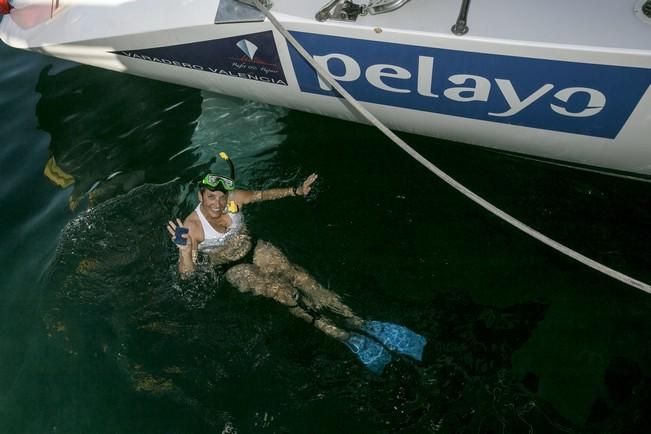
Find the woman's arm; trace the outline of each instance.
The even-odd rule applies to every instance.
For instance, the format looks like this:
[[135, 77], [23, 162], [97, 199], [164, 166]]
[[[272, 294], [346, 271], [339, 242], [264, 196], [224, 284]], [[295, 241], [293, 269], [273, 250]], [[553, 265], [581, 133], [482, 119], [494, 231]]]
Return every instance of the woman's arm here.
[[314, 183], [317, 179], [318, 175], [313, 173], [305, 179], [301, 186], [297, 187], [277, 188], [256, 191], [236, 190], [234, 199], [240, 205], [245, 205], [251, 203], [263, 201], [280, 199], [282, 198], [296, 196], [307, 196], [311, 190]]
[[193, 252], [194, 247], [190, 244], [187, 248], [179, 249], [179, 258], [178, 267], [179, 273], [183, 276], [187, 276], [195, 271], [195, 264], [192, 252]]
[[175, 231], [178, 226], [186, 227], [190, 230], [188, 233], [182, 236], [188, 242], [184, 245], [175, 244], [179, 251], [179, 256], [178, 269], [182, 276], [186, 276], [194, 272], [196, 267], [194, 251], [195, 253], [198, 244], [196, 241], [198, 238], [196, 224], [187, 218], [183, 224], [177, 217], [176, 222], [169, 221], [167, 227], [168, 230], [173, 240], [175, 236]]

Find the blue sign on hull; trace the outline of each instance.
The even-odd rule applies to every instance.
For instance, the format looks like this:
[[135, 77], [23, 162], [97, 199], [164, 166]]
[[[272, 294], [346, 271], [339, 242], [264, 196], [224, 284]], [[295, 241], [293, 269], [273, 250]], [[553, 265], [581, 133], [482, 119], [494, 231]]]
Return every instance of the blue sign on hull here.
[[[291, 32], [294, 36], [318, 62], [325, 66], [346, 90], [359, 101], [475, 119], [605, 138], [615, 138], [651, 83], [651, 69], [623, 67], [477, 53], [362, 40], [298, 32]], [[304, 92], [323, 95], [338, 96], [291, 47], [290, 53], [300, 88]]]
[[131, 58], [141, 60], [240, 78], [287, 86], [285, 77], [278, 54], [272, 32], [267, 31], [259, 33], [221, 39], [197, 42], [163, 47], [115, 51], [111, 53]]

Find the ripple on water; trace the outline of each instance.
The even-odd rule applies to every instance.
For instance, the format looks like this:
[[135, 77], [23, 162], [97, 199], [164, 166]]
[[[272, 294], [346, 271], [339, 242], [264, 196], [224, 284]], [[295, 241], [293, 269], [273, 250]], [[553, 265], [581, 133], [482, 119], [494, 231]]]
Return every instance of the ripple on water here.
[[[202, 114], [198, 120], [197, 127], [192, 137], [192, 144], [197, 163], [209, 163], [214, 160], [218, 152], [224, 150], [229, 153], [239, 169], [252, 164], [260, 165], [260, 160], [255, 157], [268, 152], [278, 147], [287, 137], [281, 132], [285, 126], [281, 119], [288, 113], [288, 109], [251, 101], [244, 101], [239, 99], [203, 92]], [[211, 164], [211, 170], [224, 171], [223, 163], [218, 161]]]

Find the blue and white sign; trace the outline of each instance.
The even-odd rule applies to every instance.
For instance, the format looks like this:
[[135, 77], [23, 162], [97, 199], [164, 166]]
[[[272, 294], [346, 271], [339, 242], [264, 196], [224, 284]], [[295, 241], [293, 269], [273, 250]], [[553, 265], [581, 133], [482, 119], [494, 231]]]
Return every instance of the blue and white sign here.
[[135, 59], [240, 78], [287, 86], [286, 80], [271, 30], [259, 33], [214, 40], [204, 41], [163, 47], [115, 51], [111, 53]]
[[[292, 32], [293, 36], [323, 65], [346, 90], [358, 100], [384, 105], [482, 120], [612, 139], [616, 137], [651, 83], [651, 70], [642, 68], [621, 67], [467, 52], [346, 38], [298, 32]], [[338, 96], [292, 47], [290, 53], [300, 88], [304, 92], [323, 95]]]

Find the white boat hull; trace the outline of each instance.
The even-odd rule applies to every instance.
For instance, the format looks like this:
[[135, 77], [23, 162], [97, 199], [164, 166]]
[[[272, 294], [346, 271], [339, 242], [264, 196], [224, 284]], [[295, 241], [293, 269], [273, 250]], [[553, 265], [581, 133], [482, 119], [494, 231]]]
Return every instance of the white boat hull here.
[[[311, 17], [288, 14], [287, 1], [278, 0], [273, 13], [320, 63], [324, 64], [339, 82], [377, 117], [392, 129], [550, 159], [646, 176], [651, 175], [651, 26], [632, 16], [646, 38], [625, 49], [608, 46], [501, 39], [470, 34], [459, 38], [448, 31], [425, 32], [397, 26], [389, 28], [391, 14], [368, 23], [318, 22]], [[189, 1], [193, 15], [171, 21], [168, 13], [157, 9], [179, 2], [140, 0], [136, 2], [123, 1], [113, 11], [70, 1], [66, 7], [31, 28], [20, 27], [10, 16], [0, 23], [0, 38], [9, 45], [91, 65], [351, 121], [360, 121], [343, 100], [333, 94], [268, 21], [230, 24], [213, 24], [217, 2]], [[156, 7], [146, 26], [124, 18]], [[402, 15], [408, 14], [411, 3], [399, 10]]]

